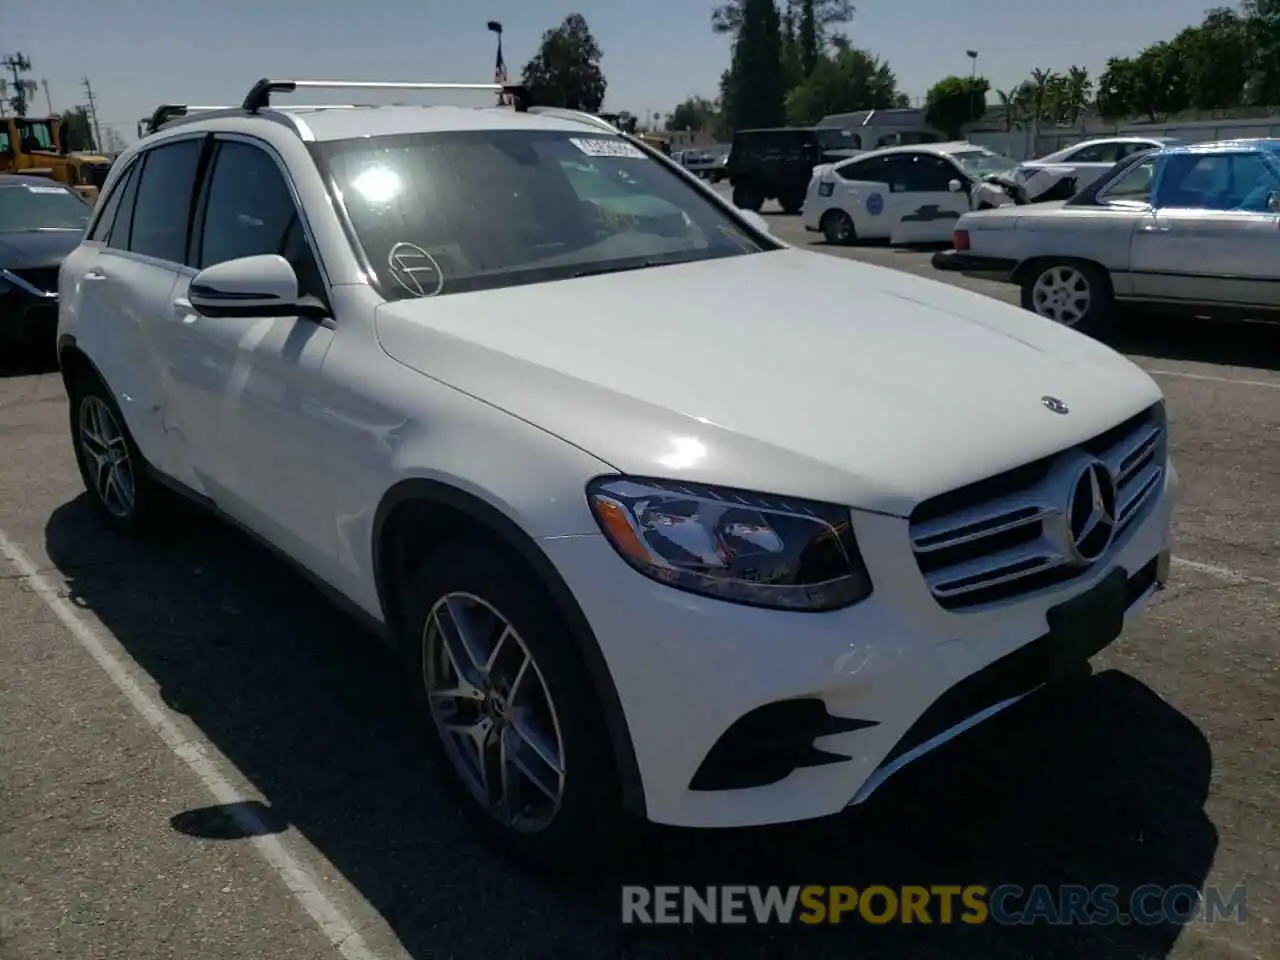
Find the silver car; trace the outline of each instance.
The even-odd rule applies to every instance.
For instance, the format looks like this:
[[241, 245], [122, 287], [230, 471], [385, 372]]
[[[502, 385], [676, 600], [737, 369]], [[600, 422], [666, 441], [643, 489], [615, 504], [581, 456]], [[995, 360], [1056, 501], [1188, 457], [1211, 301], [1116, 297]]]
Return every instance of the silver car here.
[[1236, 315], [1280, 318], [1280, 140], [1243, 140], [1157, 149], [1128, 157], [1092, 186], [1066, 201], [1006, 207], [964, 214], [956, 224], [953, 249], [934, 255], [934, 268], [1015, 283], [1021, 287], [1023, 307], [1094, 336], [1105, 330], [1116, 302], [1156, 305], [1200, 315]]

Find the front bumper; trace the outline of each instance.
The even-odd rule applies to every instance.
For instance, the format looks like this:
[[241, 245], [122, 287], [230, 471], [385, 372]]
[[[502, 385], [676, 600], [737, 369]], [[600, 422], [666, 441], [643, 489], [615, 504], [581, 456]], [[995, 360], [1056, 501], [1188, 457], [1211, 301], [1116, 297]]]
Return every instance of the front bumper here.
[[931, 262], [935, 269], [950, 272], [957, 272], [972, 276], [1010, 282], [1017, 262], [1010, 259], [977, 255], [967, 251], [952, 250], [939, 251], [933, 255]]
[[58, 299], [56, 294], [34, 297], [22, 291], [12, 290], [0, 295], [0, 344], [11, 347], [35, 345], [47, 340], [51, 345], [55, 339], [58, 316]]
[[[892, 773], [1029, 692], [1046, 679], [1048, 610], [1095, 587], [1119, 566], [1129, 575], [1126, 619], [1138, 613], [1167, 574], [1173, 478], [1170, 470], [1163, 492], [1102, 565], [1071, 583], [986, 608], [951, 613], [935, 603], [914, 562], [904, 518], [855, 514], [855, 527], [876, 591], [866, 602], [823, 615], [761, 610], [704, 598], [664, 587], [631, 570], [598, 534], [550, 539], [541, 544], [574, 593], [598, 641], [618, 693], [635, 754], [648, 818], [654, 822], [691, 827], [731, 827], [804, 820], [830, 815], [869, 796]], [[796, 748], [795, 737], [810, 737], [805, 763], [762, 785], [734, 786], [731, 777], [694, 785], [718, 745], [744, 723], [769, 743], [771, 759]], [[763, 722], [756, 711], [787, 701], [816, 701], [823, 709], [793, 705]]]

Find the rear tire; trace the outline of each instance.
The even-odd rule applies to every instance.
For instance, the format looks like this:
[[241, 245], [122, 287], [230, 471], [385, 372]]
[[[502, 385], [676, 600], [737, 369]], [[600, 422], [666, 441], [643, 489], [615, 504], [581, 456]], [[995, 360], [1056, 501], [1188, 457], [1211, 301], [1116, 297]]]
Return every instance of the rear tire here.
[[732, 198], [734, 205], [739, 208], [753, 212], [758, 212], [762, 209], [764, 198], [762, 191], [752, 184], [740, 184], [734, 186]]
[[1046, 259], [1036, 263], [1027, 270], [1023, 279], [1021, 301], [1024, 308], [1091, 337], [1100, 337], [1111, 329], [1114, 297], [1109, 275], [1098, 266], [1083, 261]]
[[68, 385], [70, 431], [78, 467], [90, 500], [99, 519], [109, 529], [128, 535], [153, 534], [168, 513], [174, 501], [169, 491], [153, 479], [148, 465], [132, 436], [121, 411], [110, 390], [96, 375], [84, 371], [70, 379]]
[[825, 212], [822, 217], [819, 226], [827, 242], [833, 245], [848, 245], [854, 243], [857, 238], [856, 229], [851, 217], [845, 211], [838, 209], [832, 209]]
[[411, 687], [425, 726], [432, 758], [466, 816], [488, 843], [517, 860], [543, 871], [559, 871], [597, 864], [617, 850], [625, 835], [619, 780], [605, 722], [591, 680], [558, 610], [541, 584], [503, 550], [477, 540], [442, 545], [408, 575], [403, 613], [405, 655]]
[[804, 192], [789, 192], [780, 196], [779, 203], [784, 213], [790, 215], [798, 214], [802, 210], [805, 198]]

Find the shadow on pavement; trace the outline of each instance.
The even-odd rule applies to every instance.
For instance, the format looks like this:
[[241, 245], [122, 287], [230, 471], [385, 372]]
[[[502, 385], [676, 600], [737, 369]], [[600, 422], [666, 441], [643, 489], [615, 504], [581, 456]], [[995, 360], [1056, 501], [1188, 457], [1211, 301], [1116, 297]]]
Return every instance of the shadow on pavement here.
[[48, 349], [26, 346], [0, 345], [0, 379], [37, 375], [43, 373], [56, 372], [58, 368], [57, 360], [51, 345]]
[[1108, 339], [1108, 344], [1126, 354], [1175, 361], [1187, 361], [1280, 371], [1280, 322], [1256, 322], [1202, 319], [1164, 315], [1146, 311], [1128, 311], [1122, 317], [1118, 328]]
[[478, 844], [428, 773], [395, 658], [343, 617], [272, 555], [212, 520], [196, 517], [167, 539], [144, 545], [116, 537], [97, 526], [83, 497], [56, 509], [46, 526], [48, 555], [68, 581], [73, 601], [94, 612], [157, 684], [167, 704], [187, 715], [260, 791], [267, 801], [185, 811], [172, 818], [172, 828], [194, 836], [227, 840], [294, 827], [322, 853], [384, 917], [411, 955], [419, 958], [780, 957], [1058, 958], [1166, 955], [1179, 934], [1177, 926], [870, 926], [859, 921], [838, 927], [622, 927], [619, 883], [728, 884], [986, 884], [1116, 884], [1124, 896], [1142, 883], [1202, 885], [1219, 839], [1204, 810], [1211, 768], [1210, 746], [1192, 723], [1127, 674], [1108, 672], [1032, 698], [905, 770], [857, 812], [806, 826], [706, 833], [646, 828], [641, 853], [588, 883], [551, 884], [524, 874]]

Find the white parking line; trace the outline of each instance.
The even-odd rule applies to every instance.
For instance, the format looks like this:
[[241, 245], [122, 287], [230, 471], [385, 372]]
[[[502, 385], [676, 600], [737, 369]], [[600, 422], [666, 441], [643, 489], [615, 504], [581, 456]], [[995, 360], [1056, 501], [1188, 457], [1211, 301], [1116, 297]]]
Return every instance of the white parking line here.
[[1229, 568], [1178, 557], [1173, 557], [1172, 564], [1222, 579], [1239, 583], [1248, 583], [1276, 588], [1280, 588], [1280, 582], [1245, 574]]
[[1272, 382], [1214, 376], [1159, 369], [1146, 368], [1146, 372], [1152, 375], [1244, 386], [1280, 389], [1280, 381]]
[[[133, 677], [126, 663], [133, 663], [130, 657], [113, 652], [88, 620], [43, 577], [30, 557], [0, 528], [0, 553], [10, 561], [21, 577], [92, 658], [176, 757], [186, 765], [220, 804], [242, 804], [245, 799], [221, 770], [234, 766], [212, 745], [193, 742], [182, 730], [171, 711], [150, 696]], [[292, 896], [317, 925], [324, 936], [345, 960], [379, 960], [342, 909], [324, 892], [314, 875], [289, 852], [279, 837], [268, 835], [259, 817], [246, 806], [234, 806], [230, 811], [238, 827], [248, 836], [260, 856], [280, 878]], [[337, 869], [330, 868], [333, 875], [339, 875]]]

